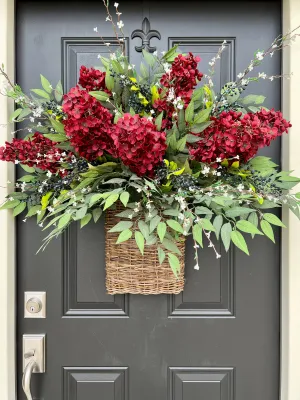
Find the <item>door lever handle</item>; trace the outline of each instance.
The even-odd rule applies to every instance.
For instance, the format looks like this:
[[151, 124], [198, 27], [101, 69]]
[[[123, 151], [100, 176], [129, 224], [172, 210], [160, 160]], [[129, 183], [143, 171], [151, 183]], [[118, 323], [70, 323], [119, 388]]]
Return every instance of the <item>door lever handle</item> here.
[[22, 384], [23, 390], [26, 396], [27, 400], [32, 400], [31, 389], [31, 381], [32, 373], [45, 373], [45, 334], [39, 335], [23, 335], [23, 371]]
[[31, 390], [30, 386], [32, 373], [37, 364], [33, 357], [34, 357], [34, 352], [30, 353], [26, 353], [23, 358], [31, 358], [31, 359], [26, 366], [23, 374], [22, 383], [22, 387], [25, 394], [27, 398], [27, 400], [32, 400]]

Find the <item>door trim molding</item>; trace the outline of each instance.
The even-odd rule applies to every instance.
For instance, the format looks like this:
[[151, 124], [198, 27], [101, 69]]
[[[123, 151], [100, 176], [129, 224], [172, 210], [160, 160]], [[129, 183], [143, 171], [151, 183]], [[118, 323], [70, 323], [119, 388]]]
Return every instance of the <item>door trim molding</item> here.
[[[289, 229], [284, 231], [282, 237], [281, 308], [281, 370], [280, 383], [281, 400], [299, 400], [300, 320], [299, 306], [300, 302], [300, 272], [299, 261], [300, 257], [299, 236], [299, 223], [294, 215], [286, 209], [283, 213], [283, 220]], [[0, 316], [1, 320], [0, 339], [0, 395], [3, 400], [16, 400], [16, 339], [16, 307], [15, 288], [16, 284], [15, 273], [15, 225], [11, 211], [1, 211], [0, 216], [0, 252], [1, 256], [0, 267]], [[300, 135], [296, 135], [300, 130], [299, 108], [296, 88], [300, 86], [300, 41], [298, 40], [293, 46], [292, 52], [289, 48], [284, 49], [283, 68], [284, 74], [294, 70], [295, 74], [291, 80], [284, 80], [282, 87], [282, 107], [285, 117], [293, 122], [291, 133], [283, 138], [282, 161], [284, 168], [288, 170], [294, 170], [300, 175], [300, 159], [299, 155], [300, 141]], [[13, 0], [0, 0], [0, 61], [3, 62], [9, 74], [13, 80], [15, 69], [14, 45], [15, 39], [15, 8]], [[300, 20], [300, 0], [283, 0], [282, 14], [283, 32], [296, 27]], [[0, 198], [2, 199], [8, 194], [7, 181], [14, 182], [14, 166], [1, 162], [0, 171]], [[7, 102], [6, 98], [0, 96], [0, 123], [7, 121], [12, 108], [11, 102]], [[0, 144], [11, 138], [10, 127], [1, 129]]]

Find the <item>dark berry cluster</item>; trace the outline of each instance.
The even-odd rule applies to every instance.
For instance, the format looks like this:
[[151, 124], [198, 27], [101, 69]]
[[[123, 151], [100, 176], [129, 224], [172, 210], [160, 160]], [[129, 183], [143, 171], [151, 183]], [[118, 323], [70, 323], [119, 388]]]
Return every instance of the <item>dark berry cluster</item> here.
[[251, 177], [251, 182], [258, 192], [262, 193], [267, 194], [273, 195], [277, 197], [282, 195], [282, 189], [277, 186], [275, 181], [273, 175], [266, 176], [264, 177], [259, 174], [259, 173], [254, 171], [254, 172]]
[[179, 176], [173, 175], [171, 176], [171, 180], [173, 188], [177, 190], [179, 189], [189, 191], [195, 190], [199, 188], [197, 179], [192, 176], [188, 174], [183, 174], [181, 175], [177, 175]]

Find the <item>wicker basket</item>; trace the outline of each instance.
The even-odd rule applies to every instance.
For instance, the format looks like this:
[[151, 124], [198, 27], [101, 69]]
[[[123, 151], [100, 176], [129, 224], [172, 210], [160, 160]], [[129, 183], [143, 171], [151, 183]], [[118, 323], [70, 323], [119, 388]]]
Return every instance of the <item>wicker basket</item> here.
[[167, 260], [164, 261], [162, 265], [159, 264], [156, 245], [145, 246], [143, 257], [136, 245], [134, 237], [127, 241], [121, 244], [116, 244], [119, 233], [107, 233], [113, 226], [120, 221], [120, 217], [114, 216], [123, 210], [122, 205], [118, 205], [116, 210], [107, 209], [105, 222], [106, 242], [106, 288], [108, 294], [126, 294], [126, 293], [147, 295], [154, 294], [177, 294], [183, 291], [184, 287], [184, 265], [185, 243], [181, 242], [177, 244], [182, 254], [179, 258], [181, 269], [177, 279], [174, 275]]

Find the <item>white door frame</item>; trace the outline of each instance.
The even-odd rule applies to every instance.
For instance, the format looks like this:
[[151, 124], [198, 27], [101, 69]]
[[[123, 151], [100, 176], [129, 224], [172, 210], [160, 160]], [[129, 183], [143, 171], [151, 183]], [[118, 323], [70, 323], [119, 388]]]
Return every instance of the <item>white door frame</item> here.
[[[289, 228], [283, 232], [282, 245], [281, 308], [281, 375], [280, 380], [281, 400], [300, 400], [299, 371], [300, 347], [300, 264], [300, 247], [299, 240], [300, 224], [294, 215], [286, 209], [283, 213], [284, 222]], [[4, 400], [16, 400], [16, 308], [15, 289], [16, 283], [15, 254], [16, 242], [15, 235], [14, 220], [10, 211], [1, 211], [0, 216], [0, 397]], [[291, 120], [293, 124], [290, 134], [285, 136], [283, 140], [282, 160], [284, 169], [289, 170], [295, 170], [295, 175], [300, 174], [300, 129], [299, 106], [300, 71], [300, 39], [292, 47], [292, 52], [289, 47], [283, 51], [283, 73], [295, 72], [292, 80], [283, 80], [282, 107], [285, 117]], [[14, 56], [15, 50], [15, 11], [14, 0], [0, 0], [0, 63], [4, 63], [6, 69], [13, 80], [16, 66]], [[283, 0], [283, 31], [285, 32], [300, 24], [300, 0]], [[7, 163], [0, 163], [0, 200], [8, 194], [7, 181], [14, 182], [14, 166]], [[13, 106], [5, 97], [0, 96], [0, 124], [5, 124]], [[11, 139], [10, 128], [0, 128], [0, 144]]]

